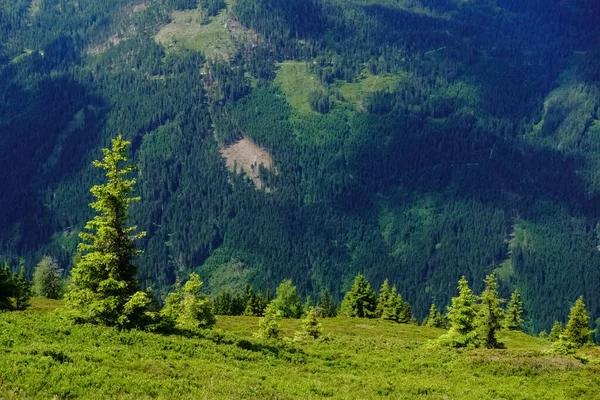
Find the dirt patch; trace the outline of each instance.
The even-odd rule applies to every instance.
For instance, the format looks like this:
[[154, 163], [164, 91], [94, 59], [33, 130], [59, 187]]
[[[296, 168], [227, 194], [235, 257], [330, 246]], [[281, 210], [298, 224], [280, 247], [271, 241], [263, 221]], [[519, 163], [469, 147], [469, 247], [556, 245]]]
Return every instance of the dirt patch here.
[[243, 170], [247, 176], [251, 178], [257, 188], [262, 188], [263, 184], [259, 176], [259, 167], [261, 164], [264, 168], [273, 170], [273, 163], [271, 155], [264, 149], [255, 144], [250, 138], [243, 138], [233, 143], [223, 146], [221, 150], [221, 155], [225, 158], [227, 168], [232, 172], [236, 166], [238, 171]]

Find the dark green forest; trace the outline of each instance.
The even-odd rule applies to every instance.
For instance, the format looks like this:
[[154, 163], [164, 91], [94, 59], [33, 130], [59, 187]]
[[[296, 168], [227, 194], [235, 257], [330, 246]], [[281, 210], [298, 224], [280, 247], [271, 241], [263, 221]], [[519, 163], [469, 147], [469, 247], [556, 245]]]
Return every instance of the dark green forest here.
[[[388, 276], [420, 320], [428, 314], [430, 304], [447, 305], [462, 274], [481, 292], [485, 275], [496, 272], [505, 299], [516, 287], [523, 296], [528, 331], [549, 330], [555, 320], [564, 320], [574, 299], [583, 295], [593, 318], [600, 317], [600, 118], [600, 2], [589, 0], [350, 0], [152, 0], [0, 0], [0, 259], [17, 271], [23, 264], [30, 275], [43, 255], [57, 258], [67, 274], [76, 255], [77, 235], [91, 215], [89, 189], [101, 176], [90, 164], [119, 132], [132, 143], [132, 160], [139, 166], [137, 192], [142, 201], [132, 206], [132, 222], [148, 234], [137, 246], [144, 251], [138, 260], [142, 285], [167, 292], [187, 272], [198, 272], [212, 294], [243, 289], [248, 282], [260, 290], [273, 290], [283, 279], [292, 279], [304, 297], [328, 290], [338, 302], [360, 272], [378, 287]], [[248, 138], [271, 156], [273, 165], [228, 166], [222, 150]]]

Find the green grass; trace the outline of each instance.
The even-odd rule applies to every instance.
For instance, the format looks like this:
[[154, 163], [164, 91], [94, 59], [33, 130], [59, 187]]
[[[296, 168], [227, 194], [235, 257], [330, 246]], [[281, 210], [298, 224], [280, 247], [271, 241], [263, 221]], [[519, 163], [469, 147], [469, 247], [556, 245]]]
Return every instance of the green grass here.
[[338, 90], [346, 101], [360, 107], [364, 102], [367, 95], [378, 91], [391, 92], [395, 91], [396, 87], [403, 77], [399, 75], [384, 74], [382, 75], [372, 75], [368, 73], [363, 73], [363, 77], [357, 81], [351, 83], [343, 81], [339, 81], [334, 84], [333, 88]]
[[235, 51], [236, 47], [232, 35], [225, 25], [229, 17], [225, 10], [215, 17], [207, 19], [201, 9], [196, 10], [178, 11], [173, 13], [171, 23], [163, 27], [158, 33], [155, 38], [156, 41], [168, 49], [187, 49], [202, 53], [208, 58], [215, 59], [228, 59]]
[[297, 320], [283, 320], [284, 339], [278, 342], [261, 341], [253, 338], [259, 319], [251, 317], [218, 317], [217, 329], [188, 335], [163, 335], [133, 331], [119, 331], [107, 327], [73, 325], [59, 316], [61, 301], [35, 300], [31, 311], [0, 313], [0, 399], [131, 398], [257, 399], [330, 398], [353, 399], [393, 398], [400, 399], [541, 399], [600, 398], [597, 388], [600, 383], [600, 351], [596, 347], [574, 357], [547, 355], [548, 342], [519, 333], [503, 333], [501, 338], [507, 344], [508, 350], [480, 350], [458, 351], [427, 346], [427, 342], [442, 334], [443, 330], [381, 321], [340, 318], [323, 320], [323, 327], [329, 339], [296, 344], [289, 339], [301, 323]]
[[319, 89], [323, 89], [323, 87], [317, 78], [310, 72], [306, 63], [294, 61], [286, 61], [278, 64], [277, 75], [274, 82], [282, 91], [285, 95], [288, 102], [293, 109], [302, 113], [312, 113], [309, 104], [309, 94], [314, 90]]

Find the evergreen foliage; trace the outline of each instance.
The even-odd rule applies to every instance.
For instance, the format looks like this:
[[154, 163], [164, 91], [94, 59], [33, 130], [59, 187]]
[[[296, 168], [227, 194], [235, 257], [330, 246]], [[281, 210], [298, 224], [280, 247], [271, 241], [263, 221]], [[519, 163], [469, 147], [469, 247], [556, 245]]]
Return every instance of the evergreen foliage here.
[[89, 205], [98, 213], [85, 227], [86, 231], [78, 233], [81, 241], [77, 249], [83, 253], [71, 273], [72, 278], [69, 290], [65, 297], [72, 317], [79, 322], [96, 323], [126, 327], [140, 327], [142, 322], [151, 315], [146, 313], [152, 301], [149, 292], [141, 292], [136, 277], [138, 267], [131, 263], [133, 258], [141, 253], [135, 246], [134, 241], [143, 237], [145, 232], [135, 233], [136, 227], [127, 227], [129, 206], [134, 202], [139, 201], [139, 197], [130, 197], [136, 180], [124, 177], [135, 170], [134, 166], [123, 166], [128, 159], [127, 150], [130, 144], [120, 136], [112, 140], [112, 147], [103, 149], [104, 159], [100, 161], [94, 161], [93, 165], [106, 171], [107, 184], [93, 186], [90, 191], [97, 200]]
[[381, 286], [377, 300], [376, 317], [382, 317], [384, 313], [384, 309], [388, 306], [388, 300], [390, 296], [389, 280], [386, 278]]
[[288, 318], [300, 318], [303, 313], [303, 309], [302, 302], [297, 292], [297, 288], [293, 285], [292, 281], [289, 279], [283, 281], [276, 290], [276, 297], [271, 304], [280, 312], [283, 317]]
[[499, 297], [497, 280], [494, 274], [490, 274], [485, 279], [485, 288], [481, 295], [481, 301], [478, 308], [478, 329], [484, 346], [491, 349], [495, 348], [504, 347], [498, 341], [496, 336], [498, 331], [502, 328], [504, 313], [500, 305], [505, 301]]
[[49, 256], [44, 256], [35, 268], [33, 278], [33, 285], [34, 291], [37, 296], [53, 299], [58, 299], [62, 297], [64, 289], [64, 282], [62, 276], [63, 271], [58, 265], [58, 261]]
[[264, 312], [264, 317], [260, 318], [259, 323], [259, 329], [256, 335], [261, 338], [268, 339], [275, 339], [279, 337], [280, 327], [279, 321], [282, 317], [282, 313], [277, 309], [273, 301], [268, 304]]
[[4, 310], [8, 310], [12, 309], [12, 303], [11, 298], [15, 290], [14, 285], [12, 278], [12, 274], [7, 263], [3, 268], [0, 268], [0, 311]]
[[160, 312], [163, 316], [172, 321], [178, 326], [185, 329], [208, 328], [213, 327], [216, 321], [214, 314], [213, 304], [207, 296], [201, 292], [203, 284], [198, 274], [191, 273], [189, 279], [183, 286], [178, 282], [175, 291], [169, 294], [166, 299], [164, 309]]
[[328, 290], [324, 290], [321, 295], [319, 300], [317, 304], [317, 308], [319, 313], [321, 317], [328, 318], [332, 318], [337, 316], [338, 310], [338, 306], [333, 298], [329, 293]]
[[555, 321], [548, 336], [548, 340], [552, 342], [559, 340], [564, 331], [564, 327], [563, 323], [559, 321]]
[[583, 301], [583, 297], [579, 297], [574, 305], [571, 309], [569, 315], [569, 319], [560, 338], [566, 342], [570, 347], [579, 348], [591, 343], [592, 343], [592, 331], [590, 328], [590, 317], [586, 309]]
[[512, 294], [507, 306], [504, 322], [504, 328], [511, 330], [521, 330], [524, 321], [523, 316], [523, 304], [521, 300], [519, 292], [515, 289]]
[[12, 277], [14, 287], [13, 300], [14, 309], [19, 310], [24, 310], [28, 308], [30, 304], [30, 300], [32, 296], [32, 286], [30, 282], [26, 279], [25, 272], [25, 268], [22, 266], [19, 274], [13, 274], [13, 279]]
[[376, 295], [364, 275], [359, 273], [356, 277], [350, 290], [345, 295], [341, 305], [340, 313], [345, 316], [363, 318], [375, 318], [376, 316], [377, 300]]
[[465, 276], [462, 276], [458, 283], [459, 296], [452, 298], [452, 304], [448, 309], [448, 316], [450, 324], [449, 332], [439, 338], [439, 343], [446, 346], [455, 347], [479, 347], [481, 344], [480, 334], [478, 331], [478, 306], [476, 302], [476, 298], [469, 286]]
[[445, 318], [443, 314], [438, 311], [434, 303], [431, 304], [429, 315], [426, 320], [424, 325], [431, 327], [440, 328], [446, 328], [447, 326]]
[[318, 321], [317, 316], [317, 312], [315, 308], [309, 307], [307, 310], [306, 315], [301, 322], [301, 330], [296, 336], [297, 339], [309, 338], [316, 339], [322, 336], [322, 324]]

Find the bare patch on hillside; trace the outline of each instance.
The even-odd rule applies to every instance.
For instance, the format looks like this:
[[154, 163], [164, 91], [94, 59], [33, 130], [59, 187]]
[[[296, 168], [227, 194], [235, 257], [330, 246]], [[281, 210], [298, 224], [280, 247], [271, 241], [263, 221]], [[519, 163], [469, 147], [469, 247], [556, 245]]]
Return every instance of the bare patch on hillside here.
[[233, 143], [223, 146], [221, 150], [221, 155], [225, 158], [227, 167], [232, 173], [236, 167], [238, 172], [243, 171], [253, 181], [257, 188], [262, 188], [263, 184], [259, 176], [259, 166], [261, 165], [267, 169], [272, 169], [273, 163], [271, 155], [264, 149], [255, 144], [250, 138], [243, 138]]

